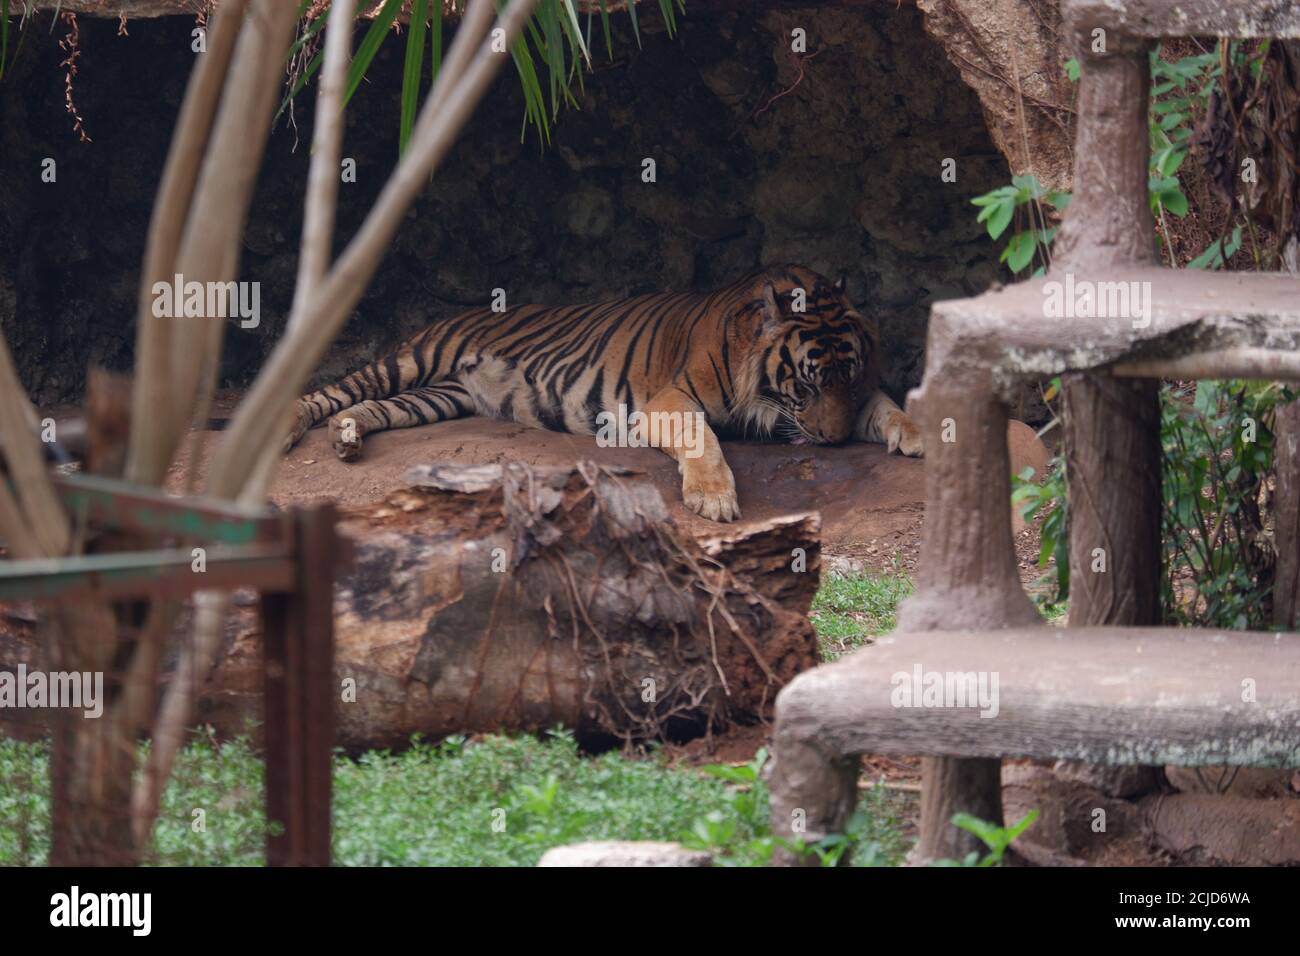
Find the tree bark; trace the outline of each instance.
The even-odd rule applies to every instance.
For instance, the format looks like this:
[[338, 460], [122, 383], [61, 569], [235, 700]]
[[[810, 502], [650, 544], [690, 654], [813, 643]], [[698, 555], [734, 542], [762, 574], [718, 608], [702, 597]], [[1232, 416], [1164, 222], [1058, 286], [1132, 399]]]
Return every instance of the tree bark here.
[[1158, 381], [1147, 379], [1127, 381], [1094, 374], [1068, 375], [1063, 387], [1070, 535], [1070, 627], [1109, 625], [1122, 626], [1159, 625], [1161, 613], [1161, 459]]
[[[152, 709], [154, 693], [152, 672], [157, 653], [157, 634], [150, 634], [147, 602], [74, 602], [58, 603], [43, 626], [45, 644], [50, 648], [50, 671], [103, 676], [102, 714], [89, 718], [81, 708], [53, 708], [51, 762], [52, 806], [50, 863], [55, 866], [136, 865], [139, 851], [129, 826], [131, 785], [138, 735]], [[88, 442], [85, 470], [92, 474], [119, 476], [125, 459], [130, 401], [130, 380], [92, 369], [86, 403]], [[100, 534], [85, 542], [86, 554], [128, 550], [134, 542], [120, 534]]]
[[[691, 735], [768, 717], [777, 690], [796, 674], [819, 663], [816, 635], [806, 615], [819, 581], [818, 518], [808, 513], [739, 526], [698, 542], [672, 526], [659, 493], [647, 480], [582, 462], [574, 469], [534, 469], [515, 463], [502, 466], [429, 466], [414, 478], [418, 486], [396, 492], [383, 502], [344, 513], [340, 531], [356, 540], [356, 559], [334, 591], [339, 693], [337, 744], [351, 748], [404, 745], [416, 733], [435, 739], [457, 733], [542, 730], [559, 724], [575, 729], [582, 738], [630, 741]], [[240, 731], [261, 709], [257, 607], [248, 601], [236, 613], [222, 656], [199, 702], [198, 721], [228, 732]]]

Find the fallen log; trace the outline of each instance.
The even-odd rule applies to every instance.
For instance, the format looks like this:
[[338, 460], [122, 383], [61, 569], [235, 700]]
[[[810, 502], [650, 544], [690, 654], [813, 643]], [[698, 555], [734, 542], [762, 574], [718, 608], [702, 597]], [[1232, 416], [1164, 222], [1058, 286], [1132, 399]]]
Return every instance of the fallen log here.
[[[818, 663], [817, 641], [807, 613], [819, 579], [818, 515], [801, 514], [723, 528], [713, 537], [696, 539], [675, 528], [654, 485], [629, 471], [582, 462], [572, 468], [537, 468], [517, 463], [481, 466], [423, 466], [410, 474], [411, 485], [379, 503], [343, 511], [340, 530], [355, 540], [357, 558], [335, 587], [339, 745], [350, 748], [403, 745], [416, 733], [435, 739], [458, 733], [539, 730], [563, 724], [585, 740], [625, 741], [689, 737], [767, 718], [776, 692], [794, 675]], [[198, 719], [234, 733], [260, 712], [260, 633], [255, 601], [248, 594], [237, 606], [221, 659], [200, 701]]]

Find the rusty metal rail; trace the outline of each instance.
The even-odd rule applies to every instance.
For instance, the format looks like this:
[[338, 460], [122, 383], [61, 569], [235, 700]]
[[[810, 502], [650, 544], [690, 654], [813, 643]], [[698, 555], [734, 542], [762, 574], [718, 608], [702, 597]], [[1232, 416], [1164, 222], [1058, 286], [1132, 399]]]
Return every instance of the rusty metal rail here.
[[[277, 513], [213, 499], [172, 497], [158, 490], [102, 476], [54, 476], [55, 486], [75, 523], [90, 533], [119, 531], [170, 545], [157, 549], [34, 560], [0, 561], [0, 600], [139, 600], [183, 597], [198, 591], [250, 587], [262, 594], [264, 697], [264, 745], [268, 865], [329, 865], [332, 749], [338, 693], [334, 681], [333, 582], [336, 571], [351, 557], [347, 540], [336, 535], [336, 516], [332, 503]], [[196, 569], [194, 548], [203, 548], [201, 571]]]

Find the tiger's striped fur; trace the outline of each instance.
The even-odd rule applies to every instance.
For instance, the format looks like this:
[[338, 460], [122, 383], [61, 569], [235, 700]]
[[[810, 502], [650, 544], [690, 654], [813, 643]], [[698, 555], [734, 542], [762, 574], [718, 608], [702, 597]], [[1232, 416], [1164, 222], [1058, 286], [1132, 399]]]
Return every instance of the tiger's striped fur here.
[[482, 308], [437, 322], [382, 359], [300, 399], [286, 451], [309, 429], [328, 420], [333, 448], [343, 461], [358, 458], [365, 434], [479, 414], [569, 433], [595, 434], [601, 412], [702, 413], [707, 422], [699, 449], [671, 443], [661, 449], [679, 462], [685, 505], [708, 519], [726, 521], [740, 517], [734, 482], [716, 435], [834, 444], [853, 439], [882, 442], [908, 456], [922, 455], [921, 433], [879, 388], [878, 337], [875, 327], [852, 308], [839, 284], [797, 265], [763, 269], [712, 293], [664, 293], [569, 307], [518, 306], [501, 313]]

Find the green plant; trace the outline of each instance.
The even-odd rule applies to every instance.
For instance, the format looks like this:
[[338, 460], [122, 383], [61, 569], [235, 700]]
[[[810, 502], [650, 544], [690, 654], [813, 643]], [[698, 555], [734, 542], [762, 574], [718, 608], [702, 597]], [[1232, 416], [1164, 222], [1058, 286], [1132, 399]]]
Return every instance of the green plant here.
[[4, 70], [7, 62], [9, 49], [9, 30], [10, 0], [0, 0], [0, 77], [3, 77]]
[[[1166, 213], [1182, 218], [1190, 207], [1178, 174], [1186, 158], [1196, 122], [1205, 114], [1210, 98], [1219, 87], [1223, 64], [1217, 51], [1167, 61], [1161, 58], [1158, 45], [1150, 53], [1151, 84], [1149, 112], [1150, 145], [1148, 191], [1151, 211], [1163, 224]], [[1034, 276], [1042, 275], [1050, 264], [1050, 250], [1057, 231], [1044, 207], [1050, 207], [1057, 215], [1066, 209], [1072, 194], [1045, 190], [1032, 175], [1012, 176], [1012, 183], [971, 199], [980, 210], [976, 221], [986, 224], [990, 238], [997, 240], [1014, 224], [999, 259], [1017, 276], [1037, 260]], [[1241, 224], [1234, 225], [1230, 236], [1217, 239], [1187, 264], [1187, 268], [1220, 269], [1242, 246]], [[1226, 52], [1231, 62], [1258, 75], [1268, 43], [1253, 43], [1232, 43]], [[1073, 58], [1065, 63], [1066, 74], [1073, 83], [1079, 81], [1080, 63]], [[1169, 249], [1170, 265], [1177, 266]]]
[[1069, 599], [1068, 501], [1066, 493], [1066, 471], [1064, 459], [1058, 455], [1049, 462], [1047, 477], [1037, 482], [1032, 468], [1027, 468], [1019, 474], [1012, 476], [1012, 504], [1027, 523], [1034, 521], [1041, 514], [1045, 516], [1040, 527], [1039, 570], [1045, 572], [1055, 557], [1055, 572], [1045, 610], [1049, 612]]
[[714, 854], [716, 864], [723, 866], [761, 866], [769, 862], [780, 841], [772, 835], [768, 815], [768, 791], [760, 776], [768, 758], [767, 749], [760, 748], [750, 762], [740, 765], [711, 765], [700, 768], [704, 774], [730, 784], [724, 791], [726, 810], [716, 809], [697, 819], [681, 841], [688, 847], [708, 850]]
[[[563, 104], [576, 109], [577, 101], [572, 91], [575, 82], [581, 90], [584, 70], [592, 69], [591, 34], [597, 11], [588, 11], [584, 30], [573, 0], [539, 0], [532, 17], [510, 49], [525, 100], [521, 142], [530, 124], [537, 130], [541, 144], [550, 142], [550, 129]], [[422, 92], [425, 34], [429, 35], [431, 56], [430, 89], [441, 68], [443, 47], [444, 0], [411, 0], [400, 101], [399, 154], [406, 152]], [[344, 97], [345, 107], [365, 77], [407, 0], [386, 0], [374, 16], [350, 63]], [[320, 69], [324, 52], [313, 48], [328, 16], [324, 13], [305, 23], [287, 58], [290, 64], [298, 63], [276, 117], [283, 113]], [[685, 12], [685, 0], [657, 0], [669, 37], [676, 35], [678, 14]], [[609, 60], [614, 59], [610, 15], [605, 0], [600, 0], [597, 8]], [[637, 45], [642, 44], [635, 2], [625, 5]], [[300, 19], [305, 16], [311, 0], [300, 0]], [[546, 70], [545, 87], [538, 70], [538, 59]], [[370, 9], [371, 3], [357, 7], [357, 16]], [[504, 6], [503, 0], [496, 0], [498, 9]]]
[[1166, 622], [1241, 629], [1269, 626], [1275, 555], [1265, 529], [1268, 514], [1260, 508], [1261, 491], [1268, 481], [1274, 457], [1273, 427], [1277, 408], [1295, 396], [1279, 382], [1201, 381], [1190, 400], [1169, 384], [1162, 389], [1161, 437], [1164, 455], [1162, 533], [1164, 553], [1163, 612]]
[[1044, 190], [1033, 175], [1012, 176], [1012, 185], [1000, 187], [970, 200], [981, 209], [976, 222], [985, 223], [990, 238], [997, 240], [1014, 221], [1017, 227], [1012, 233], [1000, 257], [1000, 261], [1006, 263], [1013, 273], [1020, 273], [1037, 258], [1040, 264], [1034, 275], [1041, 274], [1050, 264], [1050, 248], [1057, 229], [1048, 225], [1042, 206], [1050, 206], [1060, 213], [1068, 207], [1070, 193]]
[[768, 759], [767, 751], [761, 748], [750, 762], [740, 765], [712, 765], [701, 768], [704, 773], [728, 784], [724, 808], [713, 810], [697, 819], [682, 839], [684, 846], [711, 851], [718, 866], [762, 866], [769, 862], [778, 847], [817, 858], [819, 865], [828, 867], [841, 865], [850, 854], [853, 866], [886, 866], [899, 864], [907, 852], [908, 842], [901, 834], [903, 813], [883, 786], [869, 789], [847, 823], [844, 833], [832, 834], [811, 843], [777, 837], [771, 833], [768, 790], [762, 778], [762, 771]]
[[972, 851], [961, 860], [944, 859], [935, 861], [935, 866], [962, 867], [992, 867], [1000, 864], [1006, 851], [1016, 839], [1036, 821], [1040, 814], [1039, 809], [1033, 809], [1012, 827], [1002, 827], [968, 814], [960, 813], [953, 816], [951, 824], [975, 836], [988, 847], [989, 852], [982, 857], [977, 851]]
[[1149, 115], [1150, 146], [1148, 187], [1151, 210], [1159, 218], [1166, 212], [1178, 217], [1186, 216], [1189, 206], [1176, 174], [1187, 155], [1193, 120], [1204, 113], [1206, 102], [1220, 74], [1217, 54], [1209, 53], [1185, 57], [1172, 61], [1162, 60], [1158, 44], [1151, 50], [1150, 63], [1152, 85]]
[[[1162, 495], [1162, 618], [1169, 624], [1243, 629], [1269, 626], [1274, 553], [1266, 529], [1269, 518], [1261, 503], [1274, 463], [1273, 425], [1278, 407], [1294, 399], [1296, 393], [1278, 382], [1199, 381], [1190, 397], [1174, 384], [1161, 387]], [[1013, 477], [1012, 503], [1027, 521], [1044, 512], [1039, 557], [1040, 569], [1056, 558], [1055, 590], [1045, 611], [1068, 598], [1068, 507], [1064, 463], [1056, 458], [1044, 483], [1031, 482], [1028, 473]]]

